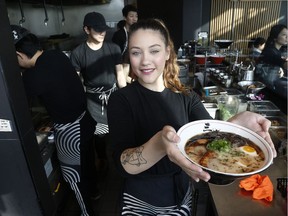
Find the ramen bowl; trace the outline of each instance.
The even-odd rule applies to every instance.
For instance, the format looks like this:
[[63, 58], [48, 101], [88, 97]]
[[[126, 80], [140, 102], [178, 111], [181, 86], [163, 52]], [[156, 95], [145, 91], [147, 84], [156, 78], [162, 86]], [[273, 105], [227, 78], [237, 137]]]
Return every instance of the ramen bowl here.
[[[193, 163], [201, 168], [210, 174], [211, 178], [208, 182], [214, 184], [223, 185], [228, 184], [232, 182], [236, 179], [243, 178], [263, 171], [268, 168], [271, 164], [273, 160], [273, 153], [271, 148], [269, 144], [260, 136], [251, 130], [241, 126], [232, 123], [219, 120], [200, 120], [191, 122], [181, 127], [177, 132], [181, 139], [182, 140], [178, 143], [178, 147], [184, 156]], [[186, 147], [187, 143], [191, 141], [191, 138], [197, 136], [202, 135], [199, 137], [206, 135], [213, 133], [218, 133], [220, 132], [232, 134], [239, 137], [240, 136], [245, 140], [247, 139], [252, 142], [258, 153], [261, 152], [261, 156], [264, 160], [261, 160], [261, 165], [253, 170], [245, 172], [224, 171], [220, 169], [222, 168], [222, 163], [219, 164], [220, 170], [215, 168], [214, 166], [206, 166], [202, 165], [191, 157], [187, 152]], [[229, 168], [229, 166], [235, 164], [235, 160], [229, 164], [227, 164]], [[252, 164], [248, 165], [254, 167], [255, 166]], [[197, 154], [197, 151], [194, 152]]]

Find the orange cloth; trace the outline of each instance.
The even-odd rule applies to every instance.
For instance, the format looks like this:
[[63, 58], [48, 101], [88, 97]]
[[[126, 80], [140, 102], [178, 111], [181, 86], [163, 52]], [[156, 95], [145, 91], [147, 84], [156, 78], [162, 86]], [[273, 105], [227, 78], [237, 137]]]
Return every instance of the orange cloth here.
[[260, 176], [258, 173], [240, 181], [239, 187], [242, 188], [243, 188], [248, 191], [253, 191], [252, 197], [255, 199], [264, 199], [270, 202], [273, 200], [273, 185], [269, 177], [267, 176]]

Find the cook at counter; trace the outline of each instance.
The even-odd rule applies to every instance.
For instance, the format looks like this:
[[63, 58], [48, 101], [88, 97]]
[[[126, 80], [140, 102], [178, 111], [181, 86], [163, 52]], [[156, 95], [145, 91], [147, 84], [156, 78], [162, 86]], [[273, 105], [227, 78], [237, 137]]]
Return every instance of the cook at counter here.
[[265, 100], [270, 100], [274, 103], [280, 108], [283, 113], [287, 114], [287, 89], [288, 85], [287, 72], [287, 66], [288, 62], [287, 53], [288, 35], [288, 31], [287, 26], [279, 24], [272, 27], [264, 49], [262, 53], [262, 58], [260, 58], [258, 63], [255, 69], [255, 79], [265, 84], [267, 87], [260, 92], [265, 96]]
[[288, 34], [288, 30], [286, 26], [284, 25], [276, 25], [272, 27], [264, 49], [262, 52], [262, 57], [261, 61], [264, 63], [272, 65], [281, 67], [283, 70], [287, 70], [287, 65], [288, 59], [287, 52]]
[[288, 58], [287, 54], [288, 34], [288, 28], [284, 25], [276, 25], [272, 27], [264, 49], [258, 65], [256, 67], [256, 77], [261, 81], [267, 85], [267, 88], [281, 96], [287, 99], [287, 70]]

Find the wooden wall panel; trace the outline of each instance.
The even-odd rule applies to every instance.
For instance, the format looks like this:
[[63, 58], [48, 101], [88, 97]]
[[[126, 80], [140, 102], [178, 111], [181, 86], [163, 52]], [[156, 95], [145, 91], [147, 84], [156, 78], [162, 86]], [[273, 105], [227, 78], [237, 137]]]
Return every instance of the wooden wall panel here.
[[212, 0], [211, 9], [210, 36], [210, 45], [213, 45], [215, 39], [230, 39], [235, 40], [231, 48], [236, 49], [242, 50], [243, 54], [248, 54], [248, 41], [252, 38], [258, 37], [262, 37], [267, 38], [269, 34], [271, 27], [279, 22], [279, 17], [280, 11], [281, 1], [242, 1], [216, 0]]

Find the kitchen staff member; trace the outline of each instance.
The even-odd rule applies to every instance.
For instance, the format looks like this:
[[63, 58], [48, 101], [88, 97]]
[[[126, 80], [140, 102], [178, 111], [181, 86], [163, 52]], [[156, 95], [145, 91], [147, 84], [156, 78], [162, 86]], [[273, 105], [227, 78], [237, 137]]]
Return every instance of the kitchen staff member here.
[[[287, 26], [280, 24], [272, 27], [269, 35], [264, 49], [262, 52], [262, 60], [264, 63], [272, 65], [281, 67], [283, 69], [286, 74], [287, 72], [287, 66], [288, 62], [287, 53], [288, 35], [288, 31]], [[284, 52], [286, 53], [285, 57], [281, 55], [283, 51], [284, 54]], [[282, 49], [286, 49], [287, 50], [282, 50]]]
[[102, 14], [95, 12], [90, 12], [85, 15], [83, 23], [83, 27], [88, 39], [73, 50], [70, 57], [71, 61], [77, 72], [79, 72], [83, 78], [86, 91], [87, 103], [88, 109], [93, 117], [97, 122], [95, 134], [95, 145], [101, 170], [106, 171], [107, 164], [108, 162], [106, 152], [107, 141], [109, 133], [109, 130], [107, 120], [107, 113], [106, 109], [111, 93], [122, 87], [126, 86], [126, 80], [123, 71], [120, 48], [115, 44], [104, 41], [106, 34], [106, 30], [110, 29], [106, 24], [105, 18]]
[[121, 28], [120, 28], [113, 34], [112, 41], [118, 45], [120, 47], [123, 59], [123, 68], [126, 78], [127, 83], [131, 83], [132, 78], [129, 75], [130, 66], [129, 63], [128, 44], [128, 37], [130, 26], [138, 21], [138, 11], [136, 7], [132, 5], [128, 4], [127, 6], [126, 4], [122, 10], [122, 14], [125, 22], [125, 25]]
[[82, 216], [94, 216], [90, 197], [97, 195], [99, 193], [96, 184], [96, 170], [94, 161], [94, 155], [91, 149], [92, 144], [90, 140], [92, 139], [96, 123], [89, 113], [86, 109], [86, 99], [83, 87], [81, 81], [69, 59], [65, 54], [58, 50], [51, 50], [43, 51], [40, 45], [38, 38], [27, 30], [19, 26], [11, 25], [16, 52], [19, 65], [26, 70], [22, 74], [23, 81], [28, 98], [39, 97], [45, 107], [53, 122], [54, 135], [57, 153], [64, 179], [69, 183], [71, 188], [74, 192], [82, 212]]

